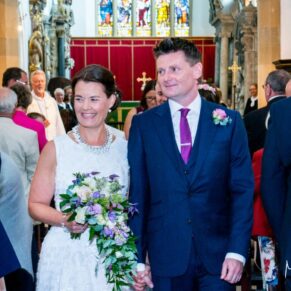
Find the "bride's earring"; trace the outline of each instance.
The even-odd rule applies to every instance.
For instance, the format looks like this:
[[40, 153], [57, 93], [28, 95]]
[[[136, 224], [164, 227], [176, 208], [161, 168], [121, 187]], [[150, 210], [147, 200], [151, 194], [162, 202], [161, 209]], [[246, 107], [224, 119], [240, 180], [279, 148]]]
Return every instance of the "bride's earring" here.
[[108, 112], [109, 113], [113, 110], [109, 109]]

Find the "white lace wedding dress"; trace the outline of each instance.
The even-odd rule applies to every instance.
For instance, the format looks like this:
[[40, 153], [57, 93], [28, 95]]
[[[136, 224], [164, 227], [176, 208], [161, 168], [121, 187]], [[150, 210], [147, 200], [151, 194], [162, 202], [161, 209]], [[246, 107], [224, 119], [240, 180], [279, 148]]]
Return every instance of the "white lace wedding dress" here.
[[[107, 284], [106, 280], [104, 267], [99, 259], [99, 266], [97, 276], [95, 271], [98, 255], [95, 242], [91, 243], [88, 241], [89, 234], [88, 230], [82, 234], [80, 239], [71, 239], [70, 234], [60, 227], [52, 226], [44, 240], [42, 246], [37, 275], [37, 291], [101, 291], [112, 290], [112, 285]], [[67, 187], [71, 184], [74, 178], [73, 173], [89, 173], [93, 171], [101, 172], [101, 176], [107, 176], [114, 174], [120, 176], [120, 184], [125, 186], [124, 191], [126, 195], [128, 187], [127, 143], [123, 138], [116, 136], [116, 138], [112, 143], [108, 152], [102, 153], [97, 153], [85, 148], [80, 144], [77, 144], [66, 135], [56, 137], [55, 141], [57, 161], [55, 185], [55, 197], [54, 197], [56, 208], [59, 209], [60, 198], [58, 195], [66, 192]]]

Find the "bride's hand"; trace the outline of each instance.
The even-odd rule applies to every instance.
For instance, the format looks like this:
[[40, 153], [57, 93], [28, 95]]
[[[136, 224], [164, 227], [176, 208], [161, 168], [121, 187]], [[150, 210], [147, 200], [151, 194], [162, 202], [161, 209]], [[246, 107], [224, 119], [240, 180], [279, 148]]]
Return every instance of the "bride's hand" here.
[[70, 222], [67, 221], [65, 224], [66, 228], [70, 231], [68, 232], [75, 233], [82, 233], [88, 228], [88, 224], [80, 224], [74, 221]]

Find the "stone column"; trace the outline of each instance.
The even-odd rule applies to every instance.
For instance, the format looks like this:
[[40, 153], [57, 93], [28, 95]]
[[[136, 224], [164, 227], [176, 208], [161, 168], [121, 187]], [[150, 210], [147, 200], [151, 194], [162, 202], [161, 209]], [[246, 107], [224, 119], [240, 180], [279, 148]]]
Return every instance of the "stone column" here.
[[157, 17], [156, 12], [157, 14], [156, 7], [156, 0], [152, 0], [151, 11], [151, 34], [152, 36], [156, 36], [157, 34], [156, 29]]
[[215, 46], [216, 44], [215, 51], [215, 82], [216, 86], [219, 86], [220, 78], [220, 38], [217, 36], [216, 35], [215, 42]]
[[135, 36], [137, 35], [137, 20], [138, 22], [137, 16], [137, 12], [136, 14], [137, 9], [137, 5], [136, 1], [132, 1], [132, 7], [131, 11], [132, 21], [132, 35]]
[[244, 69], [244, 89], [245, 103], [249, 94], [248, 90], [249, 88], [252, 83], [257, 82], [257, 64], [256, 51], [254, 45], [255, 44], [254, 37], [254, 33], [245, 31], [241, 41], [244, 46], [244, 60], [245, 64]]
[[57, 25], [56, 29], [57, 35], [57, 42], [58, 60], [58, 76], [63, 77], [65, 77], [65, 30], [64, 23], [58, 22], [55, 24]]
[[2, 0], [0, 3], [0, 27], [1, 25], [0, 34], [0, 73], [0, 80], [2, 85], [2, 73], [9, 67], [15, 66], [19, 66], [18, 37], [17, 24], [18, 26], [18, 1], [14, 0]]
[[241, 93], [244, 97], [245, 103], [249, 95], [248, 89], [252, 83], [257, 83], [257, 9], [252, 5], [252, 1], [248, 5], [243, 8], [240, 14], [238, 23], [241, 36], [239, 40], [241, 47], [241, 53], [243, 53], [243, 60], [244, 58], [243, 67], [244, 85], [243, 89], [244, 89]]
[[280, 59], [273, 62], [275, 65], [277, 69], [284, 69], [291, 73], [291, 51], [290, 47], [291, 37], [290, 33], [291, 19], [291, 1], [289, 0], [281, 0], [280, 3], [280, 16], [281, 14], [280, 23]]
[[[269, 72], [275, 69], [274, 65], [271, 63], [274, 61], [280, 59], [280, 45], [281, 41], [280, 32], [280, 0], [257, 0], [258, 22], [258, 84], [259, 88], [263, 85], [267, 76]], [[263, 107], [266, 103], [263, 90], [259, 90], [259, 107]]]
[[229, 52], [228, 54], [229, 48], [228, 49], [229, 44], [229, 40], [230, 34], [231, 33], [223, 32], [221, 34], [221, 39], [220, 58], [220, 68], [219, 85], [222, 95], [222, 102], [227, 103], [228, 93], [227, 95], [228, 89], [228, 66]]

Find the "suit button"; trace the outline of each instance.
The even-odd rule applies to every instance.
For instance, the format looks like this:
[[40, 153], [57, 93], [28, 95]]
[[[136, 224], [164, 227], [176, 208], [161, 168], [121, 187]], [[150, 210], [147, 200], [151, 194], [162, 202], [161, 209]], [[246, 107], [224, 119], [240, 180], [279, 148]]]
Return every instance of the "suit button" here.
[[191, 218], [190, 220], [189, 218], [187, 222], [189, 223], [187, 224], [189, 224], [193, 223], [192, 222]]
[[185, 175], [188, 175], [189, 173], [188, 169], [187, 171], [186, 169], [184, 172]]

